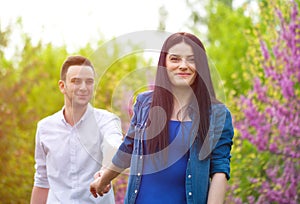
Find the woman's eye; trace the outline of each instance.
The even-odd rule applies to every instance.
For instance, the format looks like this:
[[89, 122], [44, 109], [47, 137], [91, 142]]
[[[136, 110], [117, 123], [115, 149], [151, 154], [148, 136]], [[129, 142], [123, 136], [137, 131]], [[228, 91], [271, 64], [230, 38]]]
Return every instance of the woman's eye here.
[[181, 59], [177, 57], [176, 57], [172, 57], [169, 59], [173, 62], [177, 62]]
[[186, 60], [190, 63], [194, 63], [195, 62], [194, 58], [189, 58]]

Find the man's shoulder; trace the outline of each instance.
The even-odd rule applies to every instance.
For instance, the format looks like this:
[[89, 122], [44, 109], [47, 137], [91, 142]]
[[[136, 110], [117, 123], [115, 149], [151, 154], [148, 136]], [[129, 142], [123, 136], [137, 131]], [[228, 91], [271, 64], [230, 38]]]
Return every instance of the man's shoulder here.
[[117, 115], [112, 112], [105, 109], [93, 107], [93, 111], [94, 115], [101, 117], [117, 117]]
[[39, 125], [48, 125], [52, 123], [58, 123], [56, 122], [60, 119], [62, 119], [62, 110], [58, 111], [54, 113], [43, 118], [39, 121], [38, 122]]

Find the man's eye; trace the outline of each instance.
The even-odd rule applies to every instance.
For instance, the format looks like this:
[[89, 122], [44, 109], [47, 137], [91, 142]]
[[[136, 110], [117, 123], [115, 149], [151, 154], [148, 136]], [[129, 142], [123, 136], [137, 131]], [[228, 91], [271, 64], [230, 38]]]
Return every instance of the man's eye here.
[[73, 79], [72, 82], [77, 85], [81, 84], [82, 82], [82, 80], [80, 79]]
[[88, 85], [92, 85], [94, 82], [94, 80], [87, 80], [86, 83]]

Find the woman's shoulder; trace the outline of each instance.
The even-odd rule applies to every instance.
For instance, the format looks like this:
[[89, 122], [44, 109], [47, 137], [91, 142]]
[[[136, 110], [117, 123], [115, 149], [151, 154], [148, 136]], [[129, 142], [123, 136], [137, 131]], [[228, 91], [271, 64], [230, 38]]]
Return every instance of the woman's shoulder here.
[[216, 125], [220, 125], [220, 126], [222, 129], [225, 125], [228, 128], [232, 129], [232, 118], [231, 113], [227, 106], [225, 104], [222, 103], [218, 104], [213, 104], [212, 107], [212, 116], [211, 114], [212, 120], [215, 124]]
[[152, 99], [153, 91], [151, 90], [147, 91], [146, 91], [138, 94], [137, 97], [137, 102], [145, 104], [143, 103], [151, 103], [152, 101]]
[[226, 105], [222, 103], [217, 103], [219, 104], [212, 104], [211, 109], [211, 117], [220, 119], [225, 120], [231, 120], [231, 113], [227, 106]]
[[230, 112], [228, 108], [225, 104], [221, 103], [216, 103], [218, 104], [212, 104], [211, 107], [212, 112], [220, 112], [218, 111], [226, 112]]

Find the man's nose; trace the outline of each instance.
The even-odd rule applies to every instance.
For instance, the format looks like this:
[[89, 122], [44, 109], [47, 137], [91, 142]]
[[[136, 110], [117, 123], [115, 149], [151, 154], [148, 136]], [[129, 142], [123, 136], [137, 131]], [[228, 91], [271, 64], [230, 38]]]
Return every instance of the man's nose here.
[[80, 89], [83, 90], [87, 89], [87, 85], [85, 81], [81, 81], [83, 82], [80, 84]]

